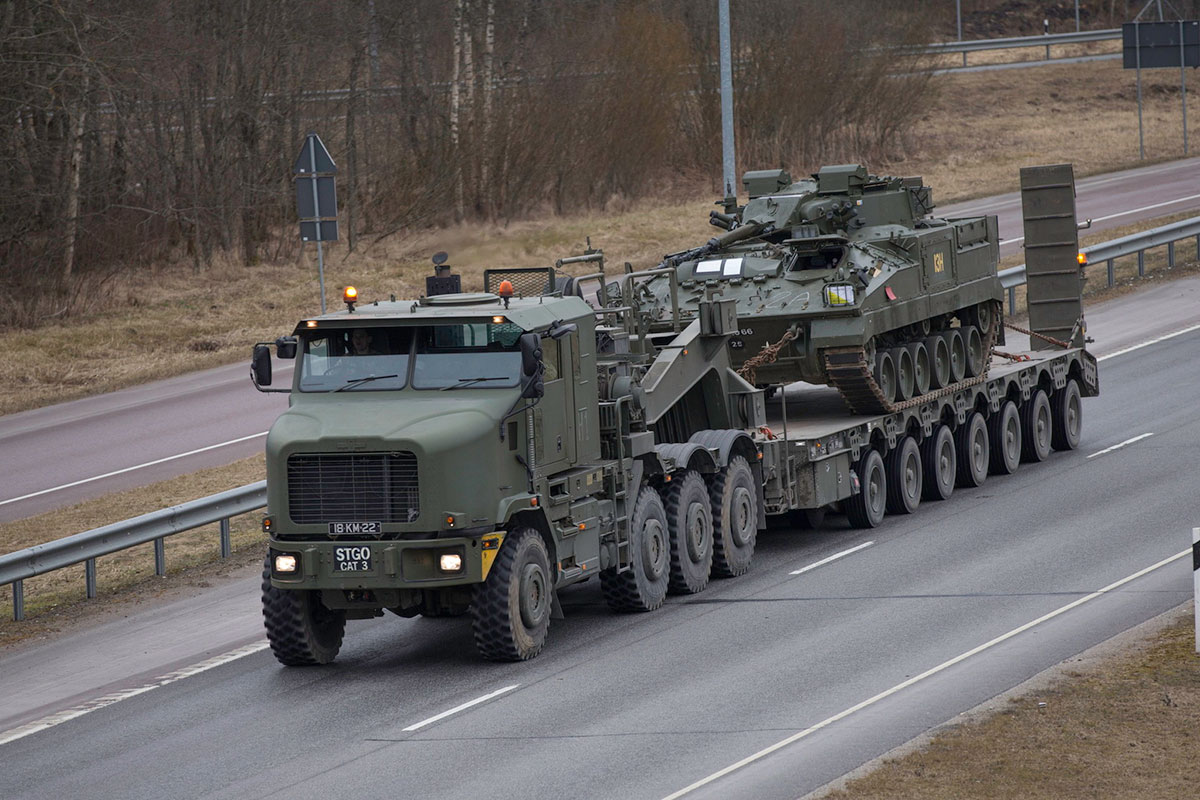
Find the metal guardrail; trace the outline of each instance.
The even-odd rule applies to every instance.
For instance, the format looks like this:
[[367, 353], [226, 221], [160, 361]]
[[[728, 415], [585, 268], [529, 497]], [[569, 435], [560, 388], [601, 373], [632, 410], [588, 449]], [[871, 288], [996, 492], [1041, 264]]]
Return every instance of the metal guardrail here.
[[[1200, 259], [1200, 217], [1195, 217], [1127, 236], [1081, 248], [1081, 252], [1087, 256], [1089, 266], [1106, 261], [1107, 287], [1112, 288], [1115, 284], [1115, 259], [1126, 256], [1136, 255], [1138, 260], [1138, 276], [1142, 278], [1145, 274], [1145, 252], [1149, 249], [1165, 245], [1168, 249], [1168, 267], [1175, 267], [1175, 243], [1181, 240], [1196, 237], [1197, 259]], [[1025, 264], [998, 272], [1003, 286], [1008, 290], [1009, 314], [1015, 313], [1015, 289], [1026, 282]]]
[[[256, 483], [8, 554], [0, 556], [0, 586], [13, 584], [13, 617], [20, 622], [24, 617], [23, 580], [82, 562], [85, 566], [86, 591], [89, 599], [96, 597], [95, 558], [137, 545], [155, 542], [156, 575], [165, 575], [164, 537], [216, 522], [220, 522], [221, 556], [229, 556], [229, 518], [266, 506], [266, 482]], [[1197, 258], [1200, 259], [1200, 216], [1083, 248], [1090, 264], [1107, 261], [1108, 287], [1115, 284], [1114, 259], [1137, 254], [1139, 277], [1145, 274], [1144, 254], [1147, 249], [1167, 245], [1169, 266], [1175, 266], [1175, 242], [1193, 237], [1197, 240]], [[998, 272], [1002, 283], [1008, 291], [1010, 314], [1015, 310], [1015, 288], [1026, 282], [1025, 264]]]
[[264, 507], [266, 503], [266, 481], [252, 484], [0, 556], [0, 586], [13, 584], [13, 619], [19, 621], [24, 618], [23, 580], [82, 562], [85, 566], [86, 593], [89, 600], [96, 597], [96, 558], [148, 542], [154, 542], [156, 575], [166, 575], [164, 537], [216, 522], [220, 522], [220, 545], [222, 558], [230, 556], [230, 518]]
[[989, 39], [935, 43], [913, 46], [908, 52], [929, 55], [980, 52], [988, 50], [1073, 44], [1121, 39], [1122, 33], [1121, 28], [1100, 30]]

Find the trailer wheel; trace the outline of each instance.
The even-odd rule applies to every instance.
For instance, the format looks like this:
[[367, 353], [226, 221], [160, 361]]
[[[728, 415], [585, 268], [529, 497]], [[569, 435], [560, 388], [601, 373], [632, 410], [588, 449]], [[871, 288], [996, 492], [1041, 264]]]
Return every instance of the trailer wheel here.
[[667, 484], [664, 502], [670, 537], [670, 557], [669, 592], [675, 594], [698, 593], [707, 587], [713, 559], [713, 518], [706, 485], [701, 475], [692, 469], [675, 474], [673, 481]]
[[937, 427], [933, 435], [924, 441], [920, 447], [923, 470], [922, 491], [922, 498], [926, 500], [944, 500], [949, 498], [954, 488], [957, 468], [957, 455], [954, 437], [948, 426], [942, 424]]
[[889, 514], [909, 514], [914, 512], [919, 505], [922, 493], [922, 468], [920, 450], [915, 440], [910, 436], [905, 436], [889, 454], [887, 461], [887, 480], [888, 488], [886, 508]]
[[650, 611], [662, 606], [668, 586], [670, 566], [668, 521], [660, 496], [652, 487], [642, 485], [630, 521], [629, 540], [631, 563], [623, 573], [614, 568], [601, 572], [601, 588], [606, 601], [614, 611]]
[[757, 507], [757, 495], [753, 473], [746, 459], [739, 455], [731, 458], [728, 464], [713, 476], [708, 486], [714, 524], [712, 575], [719, 577], [736, 577], [748, 571], [756, 544], [758, 516]]
[[320, 591], [279, 589], [271, 585], [271, 555], [267, 554], [262, 575], [262, 599], [264, 622], [269, 644], [277, 660], [287, 666], [306, 666], [332, 663], [339, 651], [343, 638], [346, 618], [343, 611], [327, 609], [320, 601]]
[[478, 586], [472, 607], [474, 641], [478, 652], [485, 659], [496, 661], [523, 661], [534, 657], [542, 650], [546, 638], [551, 614], [553, 582], [546, 545], [539, 533], [531, 527], [521, 527], [506, 537], [485, 582]]
[[874, 450], [870, 450], [859, 460], [856, 469], [861, 489], [859, 493], [852, 496], [843, 501], [844, 510], [851, 525], [856, 528], [865, 529], [874, 528], [882, 522], [886, 511], [887, 477], [884, 463], [880, 454]]
[[1055, 393], [1052, 402], [1052, 447], [1058, 451], [1072, 450], [1078, 447], [1081, 438], [1082, 412], [1081, 395], [1078, 383], [1075, 379], [1069, 379], [1064, 387]]
[[964, 423], [955, 433], [955, 440], [957, 456], [956, 485], [965, 488], [982, 486], [988, 473], [990, 454], [988, 433], [986, 420], [980, 412], [972, 412]]
[[1019, 465], [1022, 449], [1022, 434], [1019, 414], [1016, 404], [1011, 401], [1006, 401], [998, 412], [988, 420], [989, 447], [990, 452], [989, 467], [990, 474], [1013, 474]]
[[1042, 462], [1050, 455], [1053, 430], [1051, 406], [1045, 390], [1037, 389], [1021, 410], [1022, 432], [1022, 460], [1028, 462]]

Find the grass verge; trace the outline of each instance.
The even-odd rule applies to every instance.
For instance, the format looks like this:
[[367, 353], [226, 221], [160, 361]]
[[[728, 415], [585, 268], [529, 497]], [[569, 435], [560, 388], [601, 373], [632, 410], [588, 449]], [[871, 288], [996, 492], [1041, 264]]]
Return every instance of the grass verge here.
[[815, 794], [823, 800], [894, 800], [911, 797], [926, 800], [990, 799], [1065, 800], [1069, 798], [1134, 797], [1146, 800], [1174, 800], [1196, 796], [1195, 758], [1200, 749], [1200, 655], [1196, 654], [1192, 614], [1181, 612], [1164, 629], [1137, 643], [1081, 667], [1070, 666], [1048, 685], [1008, 698], [997, 711], [939, 732], [923, 747], [898, 758], [886, 758], [871, 772], [829, 792]]

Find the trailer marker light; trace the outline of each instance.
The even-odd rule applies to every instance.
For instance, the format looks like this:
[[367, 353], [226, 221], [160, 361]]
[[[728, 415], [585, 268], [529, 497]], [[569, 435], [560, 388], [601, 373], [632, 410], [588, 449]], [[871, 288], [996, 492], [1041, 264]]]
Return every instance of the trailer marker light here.
[[1088, 258], [1086, 253], [1080, 252], [1077, 255], [1077, 261], [1079, 265], [1084, 266], [1088, 265]]

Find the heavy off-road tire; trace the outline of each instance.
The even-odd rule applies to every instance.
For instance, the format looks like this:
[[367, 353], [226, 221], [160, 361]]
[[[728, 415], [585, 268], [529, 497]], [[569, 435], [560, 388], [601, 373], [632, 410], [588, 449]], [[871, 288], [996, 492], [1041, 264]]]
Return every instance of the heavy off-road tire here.
[[535, 657], [544, 647], [551, 616], [553, 581], [546, 544], [539, 533], [531, 527], [520, 527], [506, 536], [486, 580], [477, 587], [472, 609], [472, 625], [476, 649], [483, 658], [494, 661], [522, 661]]
[[270, 647], [277, 660], [287, 666], [307, 666], [331, 663], [339, 653], [343, 638], [346, 618], [344, 611], [327, 609], [320, 601], [320, 591], [279, 589], [271, 586], [271, 556], [268, 552], [262, 574], [262, 599], [264, 622]]

